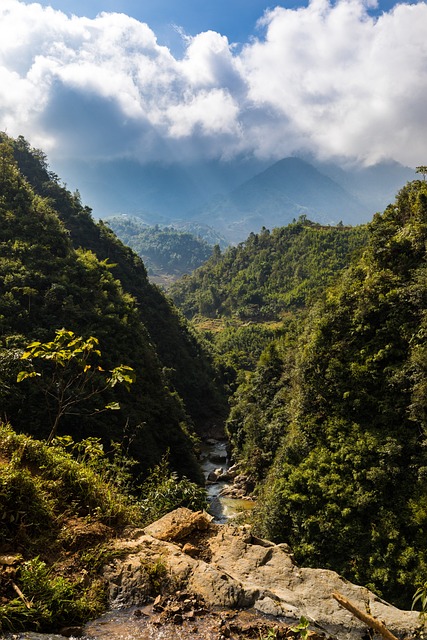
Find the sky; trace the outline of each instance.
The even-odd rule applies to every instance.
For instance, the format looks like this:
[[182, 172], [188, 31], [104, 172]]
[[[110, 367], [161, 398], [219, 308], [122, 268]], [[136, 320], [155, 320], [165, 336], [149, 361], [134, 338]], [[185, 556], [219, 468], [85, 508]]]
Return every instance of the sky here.
[[390, 158], [412, 167], [427, 163], [427, 2], [395, 4], [390, 0], [336, 0], [289, 1], [279, 4], [256, 0], [31, 0], [0, 0], [0, 129], [12, 136], [24, 135], [32, 145], [43, 150], [53, 162], [131, 159], [144, 163], [250, 158], [273, 161], [290, 155], [311, 154], [320, 159], [368, 165]]

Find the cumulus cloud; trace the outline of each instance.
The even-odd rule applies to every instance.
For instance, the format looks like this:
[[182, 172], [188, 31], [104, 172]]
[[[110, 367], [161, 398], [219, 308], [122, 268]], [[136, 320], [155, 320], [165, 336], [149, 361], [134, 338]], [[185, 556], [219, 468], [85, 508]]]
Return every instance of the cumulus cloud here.
[[325, 0], [312, 0], [307, 7], [296, 9], [276, 8], [266, 13], [259, 22], [260, 34], [238, 51], [223, 35], [210, 31], [185, 38], [186, 49], [183, 57], [177, 60], [167, 48], [158, 44], [156, 36], [149, 26], [121, 13], [102, 13], [94, 19], [73, 17], [35, 3], [25, 4], [19, 0], [2, 0], [0, 7], [0, 128], [13, 135], [23, 134], [35, 145], [58, 157], [113, 158], [127, 157], [147, 161], [198, 157], [231, 157], [237, 153], [275, 159], [305, 150], [324, 158], [336, 156], [371, 163], [389, 157], [411, 165], [424, 163], [427, 138], [427, 4], [400, 5], [376, 18], [369, 14], [369, 4], [361, 0], [339, 0], [334, 5]]
[[388, 155], [409, 163], [421, 161], [427, 137], [427, 111], [424, 107], [427, 96], [427, 42], [423, 34], [427, 25], [427, 4], [398, 5], [389, 13], [376, 18], [369, 16], [365, 6], [358, 0], [342, 1], [332, 7], [326, 0], [314, 0], [307, 8], [294, 11], [278, 8], [265, 16], [266, 35], [264, 39], [247, 46], [242, 55], [242, 62], [249, 87], [248, 96], [252, 102], [285, 117], [303, 145], [322, 155], [339, 155], [357, 157], [372, 162]]

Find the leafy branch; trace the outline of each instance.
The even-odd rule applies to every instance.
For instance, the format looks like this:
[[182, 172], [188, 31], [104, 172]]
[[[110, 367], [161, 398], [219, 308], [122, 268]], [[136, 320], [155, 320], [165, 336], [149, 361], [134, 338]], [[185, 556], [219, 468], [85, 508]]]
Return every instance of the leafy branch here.
[[[92, 336], [86, 339], [65, 329], [56, 330], [55, 340], [44, 343], [37, 341], [30, 343], [20, 358], [30, 363], [29, 368], [18, 373], [17, 382], [22, 382], [27, 379], [34, 379], [44, 394], [50, 417], [51, 430], [46, 442], [50, 443], [56, 434], [60, 420], [66, 415], [80, 415], [84, 413], [91, 415], [108, 410], [117, 410], [121, 408], [118, 402], [112, 402], [97, 410], [82, 409], [80, 405], [87, 404], [93, 399], [119, 384], [123, 384], [128, 391], [136, 378], [134, 370], [130, 367], [122, 364], [107, 372], [100, 365], [93, 361], [101, 357], [101, 352], [98, 347], [99, 340]], [[34, 361], [42, 361], [49, 363], [50, 367], [36, 368]]]

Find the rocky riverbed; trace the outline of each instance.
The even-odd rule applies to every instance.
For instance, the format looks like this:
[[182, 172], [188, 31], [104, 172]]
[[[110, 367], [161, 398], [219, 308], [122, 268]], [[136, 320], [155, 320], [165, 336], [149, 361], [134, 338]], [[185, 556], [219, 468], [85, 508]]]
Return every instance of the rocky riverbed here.
[[[419, 615], [415, 612], [399, 610], [376, 596], [365, 588], [349, 583], [333, 571], [297, 567], [287, 544], [277, 544], [254, 537], [249, 526], [222, 525], [214, 524], [211, 517], [204, 513], [194, 513], [186, 509], [178, 509], [141, 531], [135, 531], [129, 539], [115, 542], [115, 551], [122, 556], [106, 567], [104, 575], [110, 586], [110, 600], [113, 608], [136, 607], [149, 603], [153, 587], [153, 575], [161, 592], [172, 594], [185, 594], [184, 601], [190, 599], [191, 622], [199, 618], [196, 605], [192, 604], [191, 598], [196, 598], [202, 610], [211, 613], [221, 611], [223, 616], [234, 615], [238, 611], [250, 611], [257, 623], [272, 626], [279, 623], [285, 627], [295, 627], [303, 617], [308, 619], [312, 633], [342, 640], [360, 640], [367, 637], [367, 627], [350, 612], [339, 605], [332, 593], [339, 593], [353, 603], [360, 611], [369, 611], [373, 617], [384, 622], [388, 629], [399, 638], [414, 637], [420, 628]], [[184, 611], [171, 609], [159, 599], [162, 609], [179, 615], [178, 623], [189, 622]], [[223, 638], [245, 636], [221, 634]]]
[[231, 521], [242, 513], [253, 509], [255, 502], [251, 496], [254, 487], [248, 477], [241, 473], [238, 465], [230, 465], [226, 441], [211, 439], [202, 444], [201, 466], [205, 476], [207, 493], [209, 502], [209, 512], [213, 515], [215, 523], [225, 523]]
[[[129, 530], [126, 537], [112, 542], [110, 547], [115, 559], [103, 568], [103, 577], [109, 589], [110, 612], [81, 629], [71, 628], [63, 629], [62, 633], [70, 637], [80, 636], [86, 640], [149, 640], [252, 640], [316, 640], [332, 638], [339, 640], [373, 640], [376, 636], [365, 624], [338, 603], [333, 594], [339, 594], [352, 603], [359, 612], [369, 612], [375, 621], [381, 621], [397, 640], [420, 637], [421, 627], [418, 613], [398, 610], [366, 589], [348, 582], [332, 571], [297, 567], [288, 546], [256, 538], [248, 525], [216, 524], [210, 515], [181, 508], [143, 529]], [[8, 636], [16, 640], [59, 640], [60, 636], [24, 633]]]

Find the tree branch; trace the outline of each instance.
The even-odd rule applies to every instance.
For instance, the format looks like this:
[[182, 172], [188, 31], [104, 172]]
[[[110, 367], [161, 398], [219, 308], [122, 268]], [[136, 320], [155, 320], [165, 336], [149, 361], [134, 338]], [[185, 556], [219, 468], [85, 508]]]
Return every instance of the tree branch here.
[[343, 607], [352, 613], [356, 617], [363, 622], [369, 627], [373, 629], [377, 632], [384, 638], [387, 640], [398, 640], [386, 627], [382, 622], [370, 615], [360, 610], [351, 602], [339, 593], [335, 592], [332, 595], [337, 602]]

